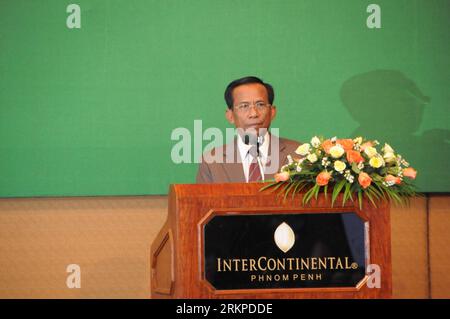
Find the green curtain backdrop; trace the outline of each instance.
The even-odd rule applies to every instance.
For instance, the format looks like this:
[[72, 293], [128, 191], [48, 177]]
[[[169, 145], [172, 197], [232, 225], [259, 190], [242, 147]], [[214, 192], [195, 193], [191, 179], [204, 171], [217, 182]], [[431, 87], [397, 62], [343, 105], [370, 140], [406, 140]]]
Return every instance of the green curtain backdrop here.
[[[257, 75], [275, 87], [278, 116], [273, 123], [284, 137], [306, 142], [314, 135], [346, 137], [364, 136], [390, 142], [419, 172], [416, 184], [425, 192], [450, 192], [449, 160], [450, 42], [450, 1], [426, 0], [356, 0], [346, 1], [284, 0], [195, 0], [111, 0], [35, 1], [1, 0], [0, 5], [0, 197], [166, 194], [170, 183], [194, 183], [197, 164], [174, 164], [171, 159], [171, 149], [178, 141], [171, 141], [171, 132], [178, 127], [185, 127], [193, 132], [194, 120], [202, 120], [203, 129], [210, 127], [227, 128], [223, 92], [229, 81], [247, 75]], [[69, 29], [66, 25], [67, 5], [77, 3], [81, 9], [81, 29]], [[381, 29], [369, 29], [366, 24], [367, 5], [377, 3], [381, 9]]]

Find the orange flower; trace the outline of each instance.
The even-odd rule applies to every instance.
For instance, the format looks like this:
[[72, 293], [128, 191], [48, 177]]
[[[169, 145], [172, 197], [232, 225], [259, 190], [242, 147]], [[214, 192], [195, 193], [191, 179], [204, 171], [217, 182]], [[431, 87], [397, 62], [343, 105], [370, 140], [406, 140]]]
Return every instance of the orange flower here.
[[370, 176], [366, 173], [363, 172], [359, 174], [358, 179], [359, 184], [365, 189], [371, 185], [372, 180]]
[[385, 179], [386, 182], [394, 182], [396, 184], [401, 184], [401, 178], [399, 177], [394, 176], [389, 174], [389, 175], [386, 176]]
[[286, 180], [288, 180], [290, 176], [288, 172], [280, 172], [282, 173], [275, 174], [274, 177], [276, 182], [288, 181]]
[[372, 147], [374, 146], [372, 142], [370, 141], [363, 143], [360, 147], [362, 153], [367, 147]]
[[326, 171], [322, 172], [316, 177], [316, 183], [320, 186], [324, 186], [328, 184], [330, 177], [331, 179], [331, 174]]
[[336, 144], [340, 144], [344, 149], [346, 152], [353, 149], [354, 143], [352, 139], [338, 139], [336, 143]]
[[331, 141], [332, 140], [329, 139], [325, 140], [322, 144], [322, 148], [324, 149], [325, 153], [329, 154], [330, 152], [331, 147], [335, 146], [334, 145]]
[[410, 167], [403, 169], [403, 174], [404, 176], [409, 178], [414, 179], [416, 178], [417, 171], [412, 168], [413, 167]]
[[353, 150], [349, 150], [348, 152], [347, 150], [347, 155], [346, 155], [348, 163], [352, 164], [353, 163], [360, 163], [364, 161], [364, 159], [361, 155], [360, 152]]

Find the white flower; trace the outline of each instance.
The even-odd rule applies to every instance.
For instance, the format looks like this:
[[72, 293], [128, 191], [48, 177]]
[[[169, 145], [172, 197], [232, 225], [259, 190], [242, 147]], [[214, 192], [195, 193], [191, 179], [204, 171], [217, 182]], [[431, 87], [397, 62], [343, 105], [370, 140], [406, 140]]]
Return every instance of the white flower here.
[[382, 157], [380, 155], [376, 155], [371, 158], [369, 162], [369, 165], [375, 168], [378, 168], [384, 165], [384, 161]]
[[353, 183], [354, 182], [354, 178], [356, 178], [351, 174], [350, 170], [346, 170], [344, 176], [349, 183]]
[[363, 139], [361, 138], [363, 137], [358, 137], [353, 140], [355, 144], [361, 144]]
[[367, 147], [364, 151], [367, 156], [369, 156], [369, 158], [371, 158], [376, 155], [378, 154], [376, 149], [373, 147]]
[[401, 162], [403, 160], [401, 155], [397, 154], [396, 159], [398, 165], [401, 166], [402, 165]]
[[311, 144], [314, 148], [318, 148], [319, 147], [321, 143], [319, 138], [316, 136], [314, 136], [311, 140]]
[[394, 153], [394, 151], [390, 145], [386, 143], [385, 142], [383, 149], [384, 152], [387, 153]]
[[341, 145], [336, 145], [330, 148], [330, 153], [333, 158], [337, 158], [341, 157], [344, 153], [345, 152]]
[[295, 154], [296, 153], [300, 155], [304, 156], [310, 153], [310, 147], [311, 147], [309, 143], [305, 143], [301, 145], [295, 150]]
[[328, 161], [328, 157], [323, 157], [322, 160], [321, 164], [326, 168], [327, 167], [330, 165], [332, 164], [330, 163], [332, 162]]
[[401, 161], [401, 165], [406, 166], [404, 167], [409, 167], [409, 163], [403, 159]]
[[318, 159], [316, 154], [314, 153], [310, 154], [307, 157], [308, 161], [310, 161], [312, 163], [316, 162]]
[[340, 173], [341, 173], [345, 170], [346, 166], [347, 165], [343, 162], [338, 160], [334, 162], [334, 169]]
[[293, 160], [291, 155], [287, 155], [288, 163], [289, 165], [293, 163]]
[[384, 160], [389, 163], [390, 162], [392, 162], [396, 160], [396, 158], [394, 154], [395, 153], [389, 152], [388, 152], [383, 155]]
[[337, 138], [336, 136], [335, 136], [331, 138], [331, 142], [334, 143], [336, 142]]
[[302, 168], [300, 164], [297, 164], [296, 169], [297, 172], [301, 172]]

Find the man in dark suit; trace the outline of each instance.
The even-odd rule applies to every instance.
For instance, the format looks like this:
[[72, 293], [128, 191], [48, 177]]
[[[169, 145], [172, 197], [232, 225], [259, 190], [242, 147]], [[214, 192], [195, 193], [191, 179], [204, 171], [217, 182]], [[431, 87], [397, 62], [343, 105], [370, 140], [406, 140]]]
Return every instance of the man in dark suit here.
[[268, 132], [270, 125], [276, 114], [276, 108], [273, 104], [274, 98], [274, 91], [272, 86], [256, 77], [250, 76], [233, 81], [226, 87], [225, 98], [227, 104], [226, 119], [237, 128], [238, 135], [231, 143], [216, 148], [203, 154], [197, 176], [197, 183], [257, 182], [258, 181], [272, 179], [282, 166], [288, 163], [287, 155], [294, 153], [299, 144], [298, 142], [278, 137]]
[[[288, 163], [288, 154], [294, 155], [299, 143], [295, 141], [277, 137], [268, 132], [270, 125], [276, 114], [276, 108], [273, 104], [274, 94], [272, 86], [255, 77], [246, 77], [231, 82], [225, 90], [225, 99], [227, 103], [226, 117], [228, 121], [236, 127], [238, 132], [237, 136], [231, 143], [216, 148], [203, 154], [197, 176], [197, 183], [253, 182], [272, 179], [282, 166]], [[335, 214], [307, 214], [302, 219], [295, 222], [295, 218], [290, 222], [302, 231], [302, 243], [298, 252], [300, 256], [350, 256], [352, 252], [348, 246], [347, 232], [342, 223], [342, 216]], [[248, 222], [236, 223], [228, 231], [222, 232], [217, 228], [217, 239], [209, 242], [218, 242], [222, 241], [235, 243], [236, 254], [247, 256], [255, 252], [246, 250], [255, 247], [238, 244], [255, 238], [255, 229], [251, 230], [252, 224]], [[364, 252], [361, 247], [364, 243], [363, 223], [361, 221], [356, 228], [359, 235], [359, 249], [355, 250], [354, 258], [362, 267], [356, 275], [364, 274]], [[326, 280], [333, 285], [342, 285], [354, 279], [347, 277], [355, 275], [337, 271], [333, 273], [326, 273]], [[280, 249], [273, 245], [271, 237], [263, 235], [270, 241], [266, 246], [262, 241], [260, 247], [269, 247], [260, 254], [270, 256], [278, 254]], [[263, 232], [272, 234], [277, 225], [270, 225], [270, 213], [269, 218], [262, 226]], [[206, 260], [214, 265], [214, 260]], [[317, 285], [313, 282], [305, 285]], [[361, 277], [356, 276], [356, 281]]]

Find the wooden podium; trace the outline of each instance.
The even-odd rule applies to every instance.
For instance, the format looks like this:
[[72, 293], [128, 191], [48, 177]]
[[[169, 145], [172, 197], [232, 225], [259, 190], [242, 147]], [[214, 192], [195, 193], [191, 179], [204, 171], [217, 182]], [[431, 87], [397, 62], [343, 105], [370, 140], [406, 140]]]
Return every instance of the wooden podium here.
[[[363, 210], [359, 209], [357, 202], [348, 201], [345, 206], [341, 206], [342, 198], [338, 197], [332, 209], [329, 194], [327, 200], [322, 193], [304, 208], [301, 203], [302, 194], [297, 194], [294, 199], [290, 196], [284, 201], [282, 197], [270, 191], [259, 191], [264, 184], [257, 183], [241, 184], [228, 183], [230, 184], [185, 184], [171, 185], [169, 195], [168, 219], [151, 246], [151, 298], [279, 298], [390, 298], [392, 289], [390, 229], [389, 203], [380, 203], [376, 209], [367, 201], [363, 201]], [[216, 216], [254, 216], [283, 214], [289, 218], [290, 214], [327, 217], [323, 214], [336, 215], [343, 212], [352, 213], [361, 219], [365, 234], [364, 247], [364, 273], [356, 285], [331, 287], [281, 287], [232, 289], [217, 289], [205, 278], [205, 226]], [[369, 285], [371, 273], [366, 267], [375, 264], [380, 269], [379, 288]], [[218, 238], [224, 238], [213, 244], [219, 247], [227, 241], [226, 234], [212, 234]], [[245, 276], [250, 276], [249, 270], [245, 262], [243, 270], [246, 270]]]

